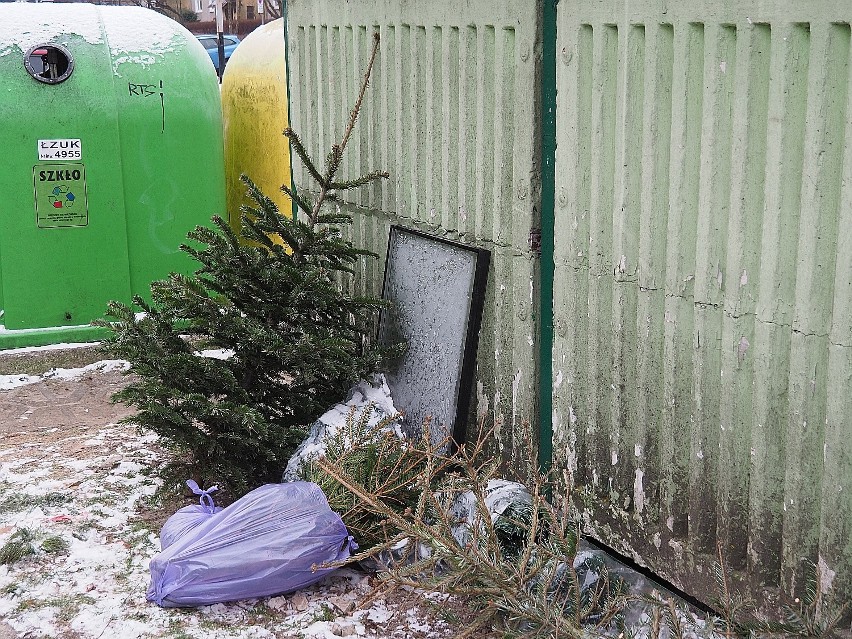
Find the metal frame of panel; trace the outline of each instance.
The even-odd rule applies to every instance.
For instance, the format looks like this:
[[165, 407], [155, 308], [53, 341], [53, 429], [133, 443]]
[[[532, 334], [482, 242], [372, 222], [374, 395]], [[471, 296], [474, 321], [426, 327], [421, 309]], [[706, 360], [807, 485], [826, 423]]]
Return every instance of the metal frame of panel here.
[[[454, 386], [454, 397], [448, 398], [454, 406], [452, 427], [444, 432], [440, 430], [441, 424], [433, 421], [433, 443], [440, 444], [448, 437], [452, 437], [447, 451], [455, 450], [456, 445], [465, 443], [475, 378], [478, 345], [491, 252], [481, 248], [472, 247], [392, 224], [389, 234], [386, 265], [382, 291], [382, 297], [393, 302], [399, 302], [390, 296], [389, 285], [389, 276], [396, 265], [392, 260], [397, 240], [407, 237], [426, 244], [431, 244], [468, 254], [473, 261], [470, 277], [470, 298], [459, 302], [467, 302], [463, 327], [451, 324], [449, 331], [459, 330], [463, 333], [461, 337], [462, 351]], [[389, 327], [388, 318], [396, 315], [396, 305], [383, 311], [380, 315], [377, 340], [381, 343]], [[428, 320], [442, 330], [448, 330], [434, 315], [427, 312]], [[389, 371], [388, 383], [397, 403], [399, 399], [394, 388], [393, 371]], [[428, 417], [417, 415], [415, 423], [406, 422], [409, 429], [417, 430], [421, 423], [420, 417]], [[427, 370], [436, 363], [414, 361], [415, 368], [420, 365]], [[427, 379], [426, 386], [434, 390], [434, 383]], [[417, 380], [405, 380], [406, 387]], [[403, 356], [404, 360], [413, 354], [409, 351]], [[432, 375], [436, 378], [442, 374], [436, 370]], [[446, 287], [450, 284], [445, 277], [442, 281]], [[430, 284], [439, 283], [437, 277]], [[422, 293], [429, 294], [425, 288]]]

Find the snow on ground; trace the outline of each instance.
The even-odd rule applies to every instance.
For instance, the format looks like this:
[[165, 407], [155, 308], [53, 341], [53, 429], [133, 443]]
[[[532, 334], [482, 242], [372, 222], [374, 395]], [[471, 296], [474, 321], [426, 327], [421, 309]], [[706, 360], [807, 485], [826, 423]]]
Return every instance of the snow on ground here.
[[48, 379], [74, 380], [92, 372], [106, 372], [126, 370], [130, 367], [127, 361], [121, 360], [104, 360], [79, 368], [66, 369], [62, 368], [52, 369], [42, 375], [0, 375], [0, 390], [10, 390], [22, 386], [35, 383]]
[[[0, 450], [0, 548], [22, 529], [32, 533], [35, 554], [0, 567], [0, 618], [23, 637], [137, 639], [150, 638], [196, 639], [290, 637], [333, 639], [337, 637], [445, 637], [453, 634], [446, 623], [427, 613], [441, 607], [411, 592], [390, 601], [379, 600], [360, 610], [357, 605], [371, 589], [369, 575], [348, 568], [336, 572], [315, 586], [290, 595], [189, 609], [162, 609], [144, 599], [149, 580], [148, 563], [159, 550], [159, 538], [136, 515], [160, 485], [155, 473], [163, 458], [154, 435], [123, 425], [94, 424], [82, 432], [78, 429], [64, 438], [61, 428], [44, 428]], [[120, 363], [102, 362], [80, 369], [57, 371], [26, 383], [39, 383], [45, 378], [77, 379], [87, 372], [114, 370]]]
[[[23, 347], [11, 349], [7, 349], [0, 351], [0, 355], [16, 355], [40, 352], [55, 351], [64, 351], [85, 348], [91, 348], [100, 345], [100, 342], [86, 342], [82, 343], [62, 343], [31, 347]], [[0, 332], [2, 332], [2, 325], [0, 325]]]
[[[117, 371], [126, 370], [126, 361], [103, 361], [79, 369], [53, 369], [41, 376], [0, 375], [0, 415], [6, 414], [6, 423], [0, 422], [0, 564], [0, 637], [6, 637], [6, 623], [23, 638], [84, 639], [305, 638], [361, 637], [420, 639], [455, 636], [461, 602], [400, 588], [384, 600], [370, 601], [371, 576], [354, 570], [342, 569], [314, 586], [288, 595], [189, 609], [162, 609], [144, 599], [149, 580], [148, 563], [159, 550], [158, 530], [152, 530], [141, 515], [160, 484], [156, 471], [165, 460], [155, 435], [112, 423], [122, 415], [95, 408], [107, 406], [110, 393], [122, 385]], [[35, 554], [3, 566], [3, 545], [24, 531], [30, 533]], [[681, 619], [690, 628], [686, 636], [706, 636], [704, 622], [686, 611]], [[635, 637], [649, 636], [647, 615], [636, 619]], [[32, 405], [26, 427], [8, 417]], [[634, 579], [626, 579], [641, 592], [644, 588]], [[213, 351], [205, 356], [228, 356]]]

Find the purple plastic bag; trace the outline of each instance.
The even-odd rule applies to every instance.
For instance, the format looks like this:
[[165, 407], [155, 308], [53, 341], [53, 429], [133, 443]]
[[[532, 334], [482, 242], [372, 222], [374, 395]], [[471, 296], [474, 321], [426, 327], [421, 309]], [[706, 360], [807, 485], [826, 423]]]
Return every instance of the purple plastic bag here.
[[218, 490], [218, 486], [213, 486], [203, 491], [194, 480], [187, 480], [186, 484], [195, 494], [200, 496], [200, 504], [184, 507], [175, 512], [164, 524], [160, 533], [161, 550], [164, 550], [180, 538], [209, 519], [212, 515], [221, 511], [222, 507], [216, 507], [210, 494]]
[[315, 483], [292, 482], [284, 484], [269, 484], [254, 490], [181, 537], [150, 561], [151, 583], [146, 594], [148, 600], [164, 607], [189, 607], [292, 592], [322, 579], [331, 569], [312, 571], [310, 566], [347, 559], [357, 547], [339, 516], [331, 510], [323, 492]]

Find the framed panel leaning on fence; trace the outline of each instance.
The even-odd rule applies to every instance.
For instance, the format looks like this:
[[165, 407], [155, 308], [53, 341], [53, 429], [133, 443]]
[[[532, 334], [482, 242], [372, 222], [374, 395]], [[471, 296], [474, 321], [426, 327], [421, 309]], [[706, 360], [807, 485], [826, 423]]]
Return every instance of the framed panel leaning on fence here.
[[421, 432], [424, 419], [431, 418], [431, 440], [436, 443], [451, 435], [456, 443], [464, 442], [469, 410], [490, 254], [487, 250], [467, 246], [396, 226], [391, 226], [382, 298], [391, 301], [392, 306], [381, 313], [378, 336], [380, 343], [389, 344], [405, 341], [409, 347], [405, 353], [386, 374], [396, 407], [405, 414], [403, 425], [409, 434]]

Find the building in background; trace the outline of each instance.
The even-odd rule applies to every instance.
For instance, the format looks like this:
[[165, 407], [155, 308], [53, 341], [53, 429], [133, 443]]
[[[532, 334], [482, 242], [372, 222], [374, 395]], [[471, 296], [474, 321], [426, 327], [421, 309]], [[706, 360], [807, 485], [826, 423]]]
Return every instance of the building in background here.
[[[160, 12], [186, 25], [196, 22], [207, 23], [215, 22], [215, 0], [0, 0], [0, 2], [59, 2], [63, 3], [84, 2], [103, 5], [141, 6]], [[276, 19], [281, 16], [280, 6], [277, 0], [222, 0], [226, 31], [244, 33], [253, 29], [258, 24]], [[243, 22], [248, 23], [241, 27]]]
[[[223, 0], [223, 8], [227, 31], [236, 32], [236, 21], [269, 21], [280, 17], [280, 6], [276, 0]], [[215, 21], [215, 3], [208, 0], [181, 0], [194, 3], [193, 9], [197, 14], [200, 22], [210, 22]]]

